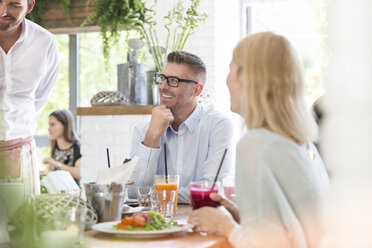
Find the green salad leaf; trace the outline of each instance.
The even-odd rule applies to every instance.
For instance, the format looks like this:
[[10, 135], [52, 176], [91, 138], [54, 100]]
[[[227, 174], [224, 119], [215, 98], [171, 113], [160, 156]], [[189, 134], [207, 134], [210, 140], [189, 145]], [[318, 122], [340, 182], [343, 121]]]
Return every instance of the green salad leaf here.
[[[173, 220], [167, 222], [163, 216], [158, 212], [154, 211], [149, 211], [146, 213], [138, 213], [132, 216], [140, 216], [144, 218], [145, 219], [145, 223], [143, 227], [139, 227], [135, 225], [127, 225], [127, 229], [126, 230], [133, 231], [144, 231], [159, 230], [170, 229], [170, 228], [175, 226], [179, 226], [178, 222]], [[114, 228], [117, 229], [121, 230], [125, 230], [117, 227], [119, 225], [114, 225]], [[131, 218], [133, 217], [128, 217]]]

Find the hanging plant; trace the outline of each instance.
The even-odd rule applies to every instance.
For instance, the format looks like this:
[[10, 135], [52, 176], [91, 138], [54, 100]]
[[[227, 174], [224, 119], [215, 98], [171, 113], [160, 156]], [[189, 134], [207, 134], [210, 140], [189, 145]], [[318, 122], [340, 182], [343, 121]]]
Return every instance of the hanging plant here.
[[70, 12], [71, 0], [61, 0], [60, 6], [61, 6], [64, 12], [68, 18], [69, 20], [70, 18]]
[[[43, 20], [43, 15], [45, 11], [46, 6], [46, 2], [52, 0], [36, 0], [35, 3], [33, 10], [29, 13], [28, 13], [26, 17], [30, 20], [40, 25], [42, 25], [41, 24]], [[70, 18], [70, 12], [71, 0], [57, 0], [60, 1], [60, 5], [67, 17]]]
[[148, 9], [145, 6], [145, 0], [95, 0], [95, 12], [86, 18], [82, 25], [92, 24], [96, 24], [100, 27], [101, 31], [100, 30], [103, 41], [103, 53], [106, 59], [108, 58], [110, 45], [118, 40], [121, 30], [128, 30], [133, 29], [138, 30], [144, 25], [142, 24], [146, 22], [145, 17], [147, 12], [153, 11]]
[[36, 1], [33, 10], [26, 15], [27, 19], [28, 19], [40, 25], [43, 18], [43, 14], [45, 10], [46, 0], [37, 0], [37, 4]]
[[[97, 24], [101, 29], [101, 34], [103, 41], [103, 52], [105, 57], [108, 58], [110, 45], [117, 40], [120, 31], [133, 29], [138, 31], [146, 43], [148, 49], [154, 61], [155, 65], [157, 71], [162, 71], [165, 63], [165, 56], [170, 51], [183, 49], [188, 39], [195, 31], [195, 29], [205, 21], [208, 16], [204, 13], [199, 13], [198, 10], [201, 0], [177, 0], [176, 4], [171, 9], [166, 16], [162, 17], [168, 21], [163, 28], [166, 30], [159, 30], [156, 19], [158, 17], [155, 11], [158, 1], [154, 0], [152, 6], [146, 8], [146, 1], [142, 0], [95, 0], [95, 4], [96, 8], [95, 12], [84, 21], [83, 25], [90, 24]], [[157, 32], [167, 32], [166, 40], [164, 45], [160, 44]]]
[[[94, 1], [95, 11], [83, 21], [82, 26], [89, 24], [94, 24], [100, 26], [103, 43], [103, 53], [106, 60], [109, 56], [109, 49], [111, 44], [118, 41], [121, 30], [136, 30], [145, 41], [148, 49], [153, 59], [157, 71], [162, 71], [165, 63], [165, 57], [170, 51], [183, 49], [189, 37], [194, 33], [196, 28], [205, 22], [207, 15], [198, 11], [201, 0], [177, 0], [173, 6], [172, 5], [167, 15], [162, 17], [167, 21], [163, 26], [159, 26], [156, 20], [162, 18], [157, 16], [156, 9], [158, 2], [157, 0], [151, 1], [152, 5], [147, 7], [149, 1], [143, 0], [87, 0]], [[45, 9], [47, 0], [37, 0], [34, 9], [26, 16], [31, 20], [39, 24], [43, 22], [43, 16]], [[71, 0], [54, 0], [59, 2], [61, 7], [70, 19], [70, 12]], [[158, 34], [159, 32], [167, 34], [164, 45], [159, 41]]]

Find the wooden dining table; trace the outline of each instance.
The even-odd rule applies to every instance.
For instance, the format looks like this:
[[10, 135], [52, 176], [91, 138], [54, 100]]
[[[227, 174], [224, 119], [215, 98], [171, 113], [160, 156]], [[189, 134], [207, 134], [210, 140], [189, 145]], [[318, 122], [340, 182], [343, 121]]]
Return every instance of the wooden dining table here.
[[[138, 239], [122, 237], [119, 235], [99, 232], [94, 230], [86, 231], [84, 237], [84, 247], [91, 248], [121, 248], [128, 247], [135, 248], [160, 247], [164, 248], [168, 247], [189, 248], [227, 248], [232, 247], [226, 237], [209, 234], [201, 234], [190, 229], [186, 231], [173, 234], [164, 237], [154, 238]], [[175, 218], [179, 223], [185, 223], [192, 209], [190, 205], [183, 205], [179, 204]]]

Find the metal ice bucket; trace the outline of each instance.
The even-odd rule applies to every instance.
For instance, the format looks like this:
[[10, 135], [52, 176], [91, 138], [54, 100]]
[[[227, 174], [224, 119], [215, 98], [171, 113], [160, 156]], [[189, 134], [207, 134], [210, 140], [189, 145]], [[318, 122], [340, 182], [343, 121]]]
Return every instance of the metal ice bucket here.
[[117, 183], [108, 184], [104, 184], [88, 183], [84, 185], [87, 200], [92, 206], [96, 212], [98, 217], [98, 222], [116, 221], [121, 219], [123, 204], [126, 199], [128, 195], [127, 186], [131, 183], [115, 184]]

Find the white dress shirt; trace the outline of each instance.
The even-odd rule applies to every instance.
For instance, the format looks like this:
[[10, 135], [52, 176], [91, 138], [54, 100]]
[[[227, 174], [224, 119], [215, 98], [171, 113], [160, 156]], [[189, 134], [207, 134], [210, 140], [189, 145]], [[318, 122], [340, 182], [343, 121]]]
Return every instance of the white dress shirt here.
[[275, 133], [263, 128], [250, 130], [239, 142], [237, 146], [236, 163], [236, 184], [235, 188], [237, 203], [240, 210], [240, 226], [235, 228], [230, 234], [229, 241], [236, 247], [268, 247], [315, 248], [319, 247], [323, 232], [322, 217], [322, 204], [329, 185], [329, 179], [322, 161], [315, 146], [310, 143], [308, 148], [300, 146]]
[[[206, 180], [213, 181], [215, 177], [225, 149], [228, 149], [223, 165], [220, 172], [220, 177], [227, 175], [231, 168], [232, 160], [231, 147], [233, 132], [231, 121], [225, 116], [213, 109], [205, 109], [198, 105], [186, 121], [182, 123], [176, 132], [170, 125], [162, 136], [160, 140], [159, 148], [149, 148], [142, 144], [149, 126], [149, 122], [142, 123], [136, 126], [133, 135], [132, 144], [131, 157], [138, 156], [140, 159], [131, 178], [137, 185], [152, 186], [154, 183], [154, 174], [165, 174], [163, 144], [167, 143], [167, 163], [169, 175], [180, 175], [178, 202], [185, 203], [189, 203], [188, 195], [189, 191], [187, 187], [190, 182]], [[131, 197], [135, 197], [134, 186], [129, 191]]]
[[8, 52], [7, 55], [0, 46], [0, 140], [11, 140], [19, 138], [25, 138], [33, 135], [36, 129], [36, 122], [37, 118], [46, 104], [57, 77], [59, 66], [57, 41], [54, 36], [46, 30], [38, 25], [26, 19], [22, 24], [22, 31], [20, 37]]

